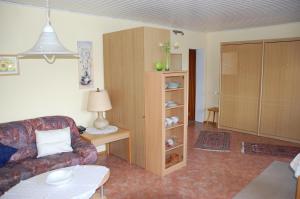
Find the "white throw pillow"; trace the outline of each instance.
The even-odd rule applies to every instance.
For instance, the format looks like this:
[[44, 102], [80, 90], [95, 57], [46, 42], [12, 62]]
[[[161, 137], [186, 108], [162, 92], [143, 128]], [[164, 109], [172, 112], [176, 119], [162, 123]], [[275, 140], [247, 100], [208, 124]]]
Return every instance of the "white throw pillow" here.
[[35, 131], [36, 137], [36, 141], [38, 154], [37, 158], [41, 157], [54, 154], [65, 152], [69, 152], [73, 151], [72, 147], [71, 146], [71, 138], [70, 129], [68, 126], [67, 128], [54, 130], [42, 131], [37, 130]]

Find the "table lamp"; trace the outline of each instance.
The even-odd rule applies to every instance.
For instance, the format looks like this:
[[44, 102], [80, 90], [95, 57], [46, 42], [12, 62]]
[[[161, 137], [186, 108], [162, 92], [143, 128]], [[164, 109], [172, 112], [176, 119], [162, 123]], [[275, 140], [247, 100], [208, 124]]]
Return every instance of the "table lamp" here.
[[105, 111], [112, 109], [111, 103], [107, 92], [106, 90], [102, 90], [100, 91], [98, 87], [97, 90], [98, 91], [90, 91], [88, 99], [88, 103], [87, 110], [91, 112], [98, 112], [98, 117], [94, 122], [93, 124], [95, 128], [100, 129], [105, 129], [109, 124], [109, 122], [104, 118], [103, 113]]

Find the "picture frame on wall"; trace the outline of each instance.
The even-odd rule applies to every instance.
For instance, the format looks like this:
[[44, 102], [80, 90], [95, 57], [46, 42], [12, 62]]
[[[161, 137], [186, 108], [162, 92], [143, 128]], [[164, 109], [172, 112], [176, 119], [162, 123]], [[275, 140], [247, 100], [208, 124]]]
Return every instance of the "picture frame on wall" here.
[[0, 75], [19, 75], [19, 68], [18, 57], [15, 55], [0, 55]]
[[94, 85], [94, 72], [92, 54], [92, 42], [90, 41], [78, 41], [77, 44], [78, 51], [79, 57], [79, 81], [79, 88], [81, 89], [88, 88], [92, 88]]

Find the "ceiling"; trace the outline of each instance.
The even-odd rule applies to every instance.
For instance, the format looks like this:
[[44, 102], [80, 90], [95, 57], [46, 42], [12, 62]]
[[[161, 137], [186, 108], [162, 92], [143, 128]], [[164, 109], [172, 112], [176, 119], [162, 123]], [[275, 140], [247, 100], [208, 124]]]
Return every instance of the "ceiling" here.
[[[244, 28], [271, 25], [300, 21], [300, 0], [50, 0], [50, 4], [51, 8], [66, 10], [95, 15], [134, 20], [162, 25], [181, 29], [185, 29], [201, 31], [213, 31]], [[3, 0], [9, 2], [34, 6], [45, 7], [46, 0]]]

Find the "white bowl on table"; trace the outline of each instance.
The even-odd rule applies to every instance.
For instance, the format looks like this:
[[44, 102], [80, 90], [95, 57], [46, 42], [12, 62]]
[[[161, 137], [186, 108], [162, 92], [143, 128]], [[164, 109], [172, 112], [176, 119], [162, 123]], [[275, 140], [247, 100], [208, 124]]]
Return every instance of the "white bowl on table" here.
[[47, 184], [57, 186], [69, 183], [72, 179], [73, 175], [73, 170], [59, 169], [61, 170], [57, 170], [50, 173], [49, 174], [46, 179], [46, 182]]

